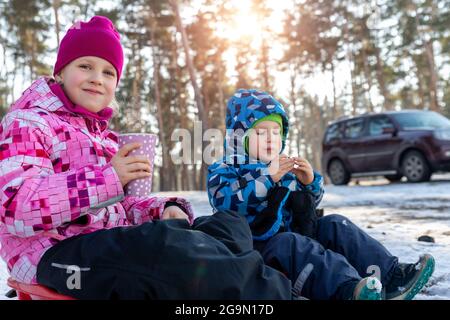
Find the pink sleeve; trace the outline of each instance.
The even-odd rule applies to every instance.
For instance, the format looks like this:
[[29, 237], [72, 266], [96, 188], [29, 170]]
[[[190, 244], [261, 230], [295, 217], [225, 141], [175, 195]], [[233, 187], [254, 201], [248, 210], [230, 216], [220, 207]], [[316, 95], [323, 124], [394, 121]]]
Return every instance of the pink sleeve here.
[[190, 224], [193, 224], [194, 216], [191, 204], [186, 200], [182, 198], [172, 197], [142, 197], [126, 196], [124, 200], [121, 203], [125, 209], [127, 213], [127, 218], [131, 223], [136, 225], [141, 224], [144, 222], [160, 219], [162, 214], [164, 210], [165, 204], [170, 201], [172, 202], [176, 202], [182, 206], [185, 210], [188, 215]]
[[40, 232], [50, 230], [74, 220], [87, 213], [89, 209], [105, 207], [123, 199], [123, 190], [115, 172], [111, 165], [89, 165], [81, 168], [60, 173], [54, 173], [52, 162], [40, 139], [38, 129], [29, 126], [21, 127], [16, 127], [8, 132], [8, 128], [0, 134], [0, 185], [1, 195], [0, 218], [10, 233], [22, 237], [32, 236]]

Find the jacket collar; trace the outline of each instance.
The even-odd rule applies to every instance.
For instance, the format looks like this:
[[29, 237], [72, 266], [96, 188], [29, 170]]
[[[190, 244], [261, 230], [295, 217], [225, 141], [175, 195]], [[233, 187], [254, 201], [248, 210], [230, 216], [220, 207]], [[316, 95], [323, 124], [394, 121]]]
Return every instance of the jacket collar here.
[[[107, 129], [109, 120], [112, 116], [112, 109], [108, 107], [101, 111], [105, 112], [92, 117], [93, 113], [83, 108], [86, 112], [78, 112], [82, 106], [75, 106], [66, 96], [59, 85], [50, 77], [42, 77], [33, 82], [30, 87], [25, 90], [20, 98], [16, 102], [11, 105], [10, 110], [27, 109], [34, 107], [38, 107], [47, 111], [71, 117], [75, 117], [79, 119], [84, 118], [84, 119], [89, 130], [96, 131], [95, 128], [98, 128], [102, 132]], [[55, 89], [51, 90], [51, 85]], [[62, 93], [58, 94], [59, 89]]]

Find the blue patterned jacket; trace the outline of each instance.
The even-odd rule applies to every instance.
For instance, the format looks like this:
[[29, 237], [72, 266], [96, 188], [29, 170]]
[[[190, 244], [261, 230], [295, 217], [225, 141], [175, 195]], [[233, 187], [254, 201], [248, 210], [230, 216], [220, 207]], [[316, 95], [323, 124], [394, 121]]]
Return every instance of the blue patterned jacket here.
[[[287, 116], [281, 103], [267, 93], [253, 89], [249, 90], [240, 89], [232, 96], [227, 105], [226, 126], [226, 135], [224, 145], [224, 156], [222, 160], [216, 162], [209, 166], [208, 171], [207, 185], [209, 201], [215, 212], [219, 211], [226, 212], [237, 212], [245, 216], [249, 224], [267, 207], [267, 193], [274, 186], [285, 186], [291, 191], [308, 190], [316, 197], [316, 207], [320, 202], [324, 193], [322, 176], [318, 172], [314, 172], [314, 180], [311, 184], [306, 186], [300, 183], [293, 173], [287, 174], [276, 184], [268, 173], [268, 164], [259, 161], [249, 157], [244, 149], [244, 137], [255, 121], [275, 112], [282, 116], [283, 128], [282, 152], [284, 149], [289, 127]], [[290, 224], [292, 216], [288, 209], [283, 206], [289, 196], [287, 192], [277, 213], [277, 218], [275, 223], [267, 228], [266, 232], [261, 235], [253, 236], [253, 240], [265, 240], [275, 235], [283, 225], [285, 231], [290, 231]]]

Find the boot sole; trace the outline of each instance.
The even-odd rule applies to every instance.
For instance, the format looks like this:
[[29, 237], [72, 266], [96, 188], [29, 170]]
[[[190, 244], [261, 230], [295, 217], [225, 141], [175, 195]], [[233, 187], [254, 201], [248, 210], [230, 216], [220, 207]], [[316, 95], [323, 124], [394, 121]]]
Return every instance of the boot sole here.
[[426, 284], [433, 273], [435, 268], [435, 261], [433, 257], [429, 256], [426, 261], [426, 264], [423, 270], [420, 274], [414, 285], [409, 289], [400, 295], [394, 298], [388, 299], [391, 300], [412, 300], [422, 289]]

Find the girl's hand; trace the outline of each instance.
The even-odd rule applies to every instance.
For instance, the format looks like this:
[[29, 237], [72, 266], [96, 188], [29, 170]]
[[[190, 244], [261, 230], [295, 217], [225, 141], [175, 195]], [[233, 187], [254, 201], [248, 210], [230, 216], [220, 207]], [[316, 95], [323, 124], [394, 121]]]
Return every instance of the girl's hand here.
[[311, 184], [314, 180], [314, 174], [313, 169], [311, 165], [306, 159], [299, 157], [294, 157], [294, 168], [290, 171], [295, 174], [297, 178], [303, 185], [307, 185]]
[[294, 160], [295, 159], [287, 157], [285, 154], [281, 154], [278, 158], [273, 160], [270, 165], [269, 168], [269, 172], [271, 175], [272, 180], [276, 183], [281, 180], [283, 176], [294, 168]]
[[179, 207], [175, 206], [170, 206], [166, 208], [165, 208], [162, 215], [161, 220], [176, 219], [184, 219], [188, 221], [189, 221], [188, 215], [181, 209]]
[[151, 175], [151, 171], [150, 160], [145, 156], [141, 155], [131, 156], [127, 156], [130, 152], [141, 147], [141, 143], [131, 143], [123, 146], [116, 154], [111, 160], [111, 163], [119, 177], [119, 179], [123, 187], [132, 180], [149, 177]]

